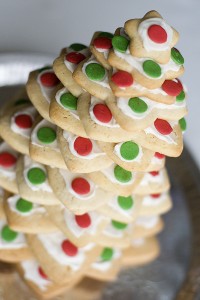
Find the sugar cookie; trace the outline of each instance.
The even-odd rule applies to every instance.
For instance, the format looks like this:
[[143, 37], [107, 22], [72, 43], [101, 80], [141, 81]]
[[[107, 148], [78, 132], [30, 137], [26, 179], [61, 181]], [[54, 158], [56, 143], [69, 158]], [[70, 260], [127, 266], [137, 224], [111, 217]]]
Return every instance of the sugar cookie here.
[[160, 215], [165, 213], [169, 211], [172, 207], [172, 200], [168, 192], [165, 192], [161, 193], [156, 193], [148, 195], [145, 195], [142, 200], [142, 203], [140, 211], [140, 216], [147, 216], [155, 214], [156, 216], [156, 214]]

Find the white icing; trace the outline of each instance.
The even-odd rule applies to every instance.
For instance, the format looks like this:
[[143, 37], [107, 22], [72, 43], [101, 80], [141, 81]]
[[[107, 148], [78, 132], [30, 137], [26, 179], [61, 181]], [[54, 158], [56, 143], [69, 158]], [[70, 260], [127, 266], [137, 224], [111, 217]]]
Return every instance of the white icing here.
[[126, 209], [126, 210], [120, 207], [120, 205], [118, 203], [118, 196], [114, 196], [114, 197], [110, 199], [110, 200], [107, 204], [111, 209], [123, 215], [128, 217], [132, 214], [135, 209], [134, 201], [134, 197], [133, 200], [133, 205], [130, 209]]
[[130, 225], [128, 223], [127, 227], [121, 230], [116, 228], [112, 225], [112, 223], [111, 221], [103, 231], [103, 234], [110, 237], [115, 238], [119, 238], [119, 239], [123, 237], [128, 230], [130, 229]]
[[74, 148], [74, 143], [76, 139], [78, 136], [66, 131], [63, 131], [63, 137], [67, 140], [70, 151], [73, 155], [79, 158], [88, 160], [93, 159], [100, 156], [106, 156], [106, 154], [100, 149], [95, 141], [91, 139], [90, 141], [92, 142], [92, 151], [88, 155], [84, 156], [78, 154]]
[[162, 193], [158, 198], [154, 198], [149, 195], [145, 196], [142, 201], [142, 204], [143, 206], [154, 207], [158, 206], [162, 204], [166, 201], [167, 197], [166, 199], [166, 193]]
[[143, 156], [143, 152], [142, 147], [138, 145], [139, 147], [139, 152], [137, 156], [136, 158], [135, 156], [135, 158], [131, 160], [127, 160], [123, 158], [120, 152], [120, 148], [123, 143], [124, 142], [120, 143], [119, 143], [115, 145], [114, 149], [113, 153], [114, 151], [114, 154], [118, 156], [122, 161], [127, 162], [138, 162], [138, 164], [141, 160]]
[[49, 73], [53, 73], [54, 75], [54, 73], [53, 69], [47, 69], [49, 70], [45, 70], [40, 73], [37, 78], [37, 82], [39, 85], [42, 93], [44, 97], [47, 101], [49, 103], [50, 103], [53, 95], [54, 89], [55, 91], [55, 86], [51, 87], [46, 87], [41, 83], [40, 79], [42, 75], [48, 72]]
[[45, 167], [43, 165], [32, 160], [31, 159], [29, 156], [25, 155], [24, 158], [24, 169], [23, 173], [24, 177], [25, 180], [27, 185], [34, 191], [43, 191], [52, 193], [52, 190], [48, 182], [48, 179], [46, 178], [45, 182], [41, 184], [35, 185], [33, 184], [29, 181], [27, 176], [29, 169], [37, 167], [41, 169], [47, 174]]
[[98, 48], [94, 46], [95, 49], [99, 52], [103, 54], [105, 59], [107, 60], [109, 52], [109, 49], [105, 49], [107, 50], [100, 48]]
[[[11, 181], [15, 179], [16, 177], [16, 164], [15, 164], [12, 166], [7, 168], [0, 166], [0, 176], [6, 177], [9, 181]], [[4, 152], [4, 151], [8, 152], [13, 155], [14, 155], [17, 159], [18, 153], [9, 146], [6, 142], [2, 142], [0, 145], [0, 153]]]
[[31, 130], [32, 132], [32, 127], [26, 129], [18, 127], [16, 123], [15, 124], [15, 119], [18, 115], [25, 114], [29, 115], [31, 118], [33, 123], [37, 112], [33, 106], [30, 107], [26, 108], [15, 113], [11, 118], [11, 130], [20, 135], [26, 138], [30, 138]]
[[[17, 237], [12, 241], [9, 242], [2, 239], [1, 233], [0, 236], [0, 249], [18, 249], [22, 248], [27, 247], [25, 237], [23, 233], [18, 233]], [[0, 221], [0, 232], [1, 232], [4, 226], [8, 224], [5, 221], [1, 220]]]
[[[170, 49], [171, 42], [173, 37], [173, 31], [172, 29], [163, 19], [159, 18], [152, 18], [144, 20], [140, 23], [138, 28], [138, 32], [143, 41], [143, 45], [147, 52], [148, 51], [165, 51]], [[153, 42], [149, 37], [148, 34], [148, 28], [154, 24], [157, 25], [161, 26], [167, 33], [167, 39], [165, 43], [161, 43], [161, 44]]]
[[117, 122], [114, 118], [113, 116], [111, 120], [109, 121], [111, 122], [105, 123], [104, 123], [98, 120], [95, 116], [93, 112], [93, 109], [96, 104], [104, 104], [105, 106], [105, 102], [96, 98], [97, 97], [92, 96], [91, 99], [91, 103], [89, 109], [90, 118], [96, 123], [99, 125], [106, 127], [115, 128], [120, 128], [119, 124]]
[[164, 171], [162, 170], [160, 170], [158, 174], [159, 175], [154, 176], [149, 173], [145, 173], [143, 178], [142, 179], [140, 183], [141, 186], [145, 186], [150, 184], [153, 183], [162, 184], [164, 181]]
[[86, 258], [86, 252], [90, 250], [94, 247], [94, 244], [88, 244], [88, 245], [84, 247], [78, 248], [78, 252], [76, 256], [70, 256], [66, 255], [64, 251], [62, 249], [62, 243], [66, 240], [66, 236], [63, 233], [59, 232], [54, 232], [56, 233], [45, 234], [41, 234], [37, 235], [37, 237], [43, 245], [45, 249], [52, 257], [58, 264], [68, 266], [74, 271], [76, 271], [81, 268], [81, 266], [84, 262]]
[[77, 64], [72, 63], [66, 60], [66, 55], [72, 52], [80, 53], [84, 55], [86, 57], [88, 57], [90, 53], [89, 48], [86, 48], [80, 51], [76, 51], [69, 47], [68, 46], [65, 50], [66, 54], [64, 58], [64, 62], [65, 66], [69, 69], [69, 71], [73, 73], [77, 66]]
[[[96, 191], [96, 187], [94, 183], [90, 180], [87, 178], [86, 178], [85, 174], [80, 174], [82, 173], [77, 174], [69, 172], [68, 170], [60, 169], [59, 170], [59, 171], [64, 180], [66, 184], [66, 189], [67, 187], [68, 192], [77, 198], [83, 200], [87, 200], [95, 196]], [[72, 180], [79, 177], [84, 178], [89, 182], [90, 186], [90, 191], [88, 194], [84, 195], [80, 195], [75, 192], [72, 188], [71, 185]]]
[[[146, 134], [151, 134], [155, 136], [159, 139], [164, 141], [169, 144], [177, 144], [176, 141], [177, 137], [174, 131], [173, 131], [169, 134], [168, 135], [164, 135], [158, 132], [158, 131], [154, 125], [153, 123], [152, 126], [147, 127], [144, 131]], [[176, 125], [177, 125], [177, 122], [172, 122], [171, 120], [170, 124], [172, 128]]]
[[162, 165], [163, 163], [163, 159], [165, 158], [159, 158], [154, 155], [151, 159], [150, 165]]
[[60, 101], [60, 97], [65, 93], [69, 92], [69, 90], [68, 89], [64, 87], [65, 88], [63, 88], [59, 90], [58, 91], [56, 94], [55, 98], [57, 103], [64, 109], [69, 111], [73, 116], [75, 118], [78, 120], [80, 120], [77, 110], [72, 110], [68, 109], [62, 105], [62, 103]]
[[44, 119], [43, 120], [39, 122], [33, 130], [31, 134], [31, 142], [35, 145], [44, 147], [45, 146], [50, 147], [54, 149], [59, 152], [58, 143], [57, 145], [57, 140], [56, 140], [51, 143], [46, 144], [41, 142], [38, 138], [37, 135], [37, 131], [41, 128], [45, 127], [49, 127], [53, 129], [56, 133], [56, 125], [53, 124]]
[[36, 214], [45, 214], [46, 212], [45, 208], [39, 204], [33, 203], [33, 206], [31, 210], [27, 212], [23, 212], [19, 211], [16, 207], [17, 201], [22, 197], [19, 195], [13, 195], [7, 199], [7, 203], [8, 203], [10, 209], [16, 213], [20, 215], [22, 215], [26, 217], [29, 216]]
[[150, 229], [156, 226], [159, 220], [159, 216], [146, 216], [144, 217], [138, 217], [136, 220], [136, 225], [139, 226], [140, 226], [146, 229]]
[[43, 278], [39, 273], [38, 268], [40, 267], [38, 263], [34, 260], [27, 260], [20, 263], [20, 264], [23, 269], [24, 273], [24, 277], [25, 279], [30, 281], [37, 285], [42, 291], [46, 291], [49, 285], [50, 286], [52, 284], [50, 280]]
[[95, 262], [91, 264], [91, 268], [97, 270], [101, 272], [105, 272], [112, 268], [113, 261], [119, 259], [121, 256], [121, 251], [118, 249], [114, 249], [113, 248], [114, 252], [112, 259], [108, 261], [104, 261], [100, 260]]
[[130, 185], [134, 182], [135, 178], [135, 173], [133, 172], [131, 172], [132, 176], [132, 179], [130, 181], [123, 183], [125, 182], [121, 182], [116, 179], [114, 174], [114, 170], [115, 166], [117, 166], [114, 162], [112, 165], [100, 171], [101, 172], [112, 182], [117, 184], [126, 186]]

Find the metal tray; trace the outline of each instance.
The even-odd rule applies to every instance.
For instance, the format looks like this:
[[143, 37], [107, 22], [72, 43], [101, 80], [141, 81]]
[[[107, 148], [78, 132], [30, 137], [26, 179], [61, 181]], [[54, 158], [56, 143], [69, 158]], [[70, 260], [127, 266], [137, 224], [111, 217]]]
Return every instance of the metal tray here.
[[[171, 177], [172, 188], [171, 191], [173, 199], [174, 207], [168, 214], [164, 215], [165, 229], [159, 236], [161, 247], [161, 254], [159, 258], [152, 263], [143, 267], [131, 268], [125, 271], [121, 272], [118, 278], [115, 282], [107, 284], [101, 289], [101, 295], [99, 299], [104, 300], [174, 300], [172, 299], [185, 300], [200, 299], [198, 295], [200, 287], [200, 189], [199, 185], [200, 173], [188, 150], [186, 148], [180, 158], [167, 160], [167, 167]], [[4, 102], [19, 88], [14, 85], [25, 84], [29, 71], [35, 68], [41, 67], [52, 62], [53, 58], [52, 56], [29, 54], [17, 54], [0, 54], [0, 101]], [[1, 263], [0, 268], [0, 300], [7, 299], [32, 300], [36, 299], [21, 281], [16, 274], [7, 276], [12, 269], [9, 265]], [[55, 298], [56, 299], [71, 299], [67, 295]]]

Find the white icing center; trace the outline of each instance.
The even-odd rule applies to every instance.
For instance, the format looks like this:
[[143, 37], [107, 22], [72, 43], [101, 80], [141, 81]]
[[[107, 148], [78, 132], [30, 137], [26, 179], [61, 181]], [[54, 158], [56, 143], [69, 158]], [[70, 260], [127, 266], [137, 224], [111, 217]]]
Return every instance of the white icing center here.
[[118, 202], [118, 196], [114, 196], [107, 204], [111, 209], [125, 216], [129, 217], [133, 212], [135, 208], [134, 201], [134, 197], [133, 200], [133, 204], [131, 208], [129, 209], [125, 209], [121, 208], [121, 207]]
[[167, 197], [166, 199], [166, 193], [162, 193], [158, 198], [154, 198], [149, 195], [145, 196], [142, 201], [142, 204], [143, 206], [154, 207], [158, 206], [162, 204], [166, 201]]
[[114, 169], [117, 165], [114, 163], [112, 165], [100, 171], [101, 172], [108, 178], [111, 182], [116, 183], [120, 185], [129, 185], [133, 184], [133, 183], [135, 179], [135, 173], [133, 172], [131, 172], [132, 176], [132, 179], [130, 181], [126, 182], [121, 182], [116, 179], [114, 173]]
[[141, 186], [151, 185], [149, 184], [153, 183], [162, 184], [164, 181], [164, 171], [162, 170], [160, 170], [158, 174], [154, 176], [149, 173], [145, 173], [143, 178], [140, 183]]
[[136, 225], [139, 226], [140, 226], [146, 229], [150, 229], [156, 226], [159, 220], [159, 216], [146, 216], [144, 217], [140, 217], [136, 219]]
[[127, 162], [138, 162], [138, 164], [141, 160], [143, 156], [143, 152], [142, 147], [138, 145], [139, 147], [139, 152], [137, 156], [133, 159], [131, 160], [127, 160], [123, 158], [120, 152], [120, 149], [123, 143], [124, 142], [120, 143], [119, 143], [115, 145], [114, 149], [113, 153], [114, 151], [114, 154], [118, 156], [122, 161]]
[[63, 88], [59, 90], [58, 91], [56, 94], [55, 98], [57, 103], [64, 109], [69, 111], [71, 115], [78, 120], [80, 120], [77, 110], [71, 110], [67, 108], [64, 106], [63, 105], [60, 100], [61, 96], [65, 93], [67, 93], [70, 91], [66, 88]]
[[46, 87], [43, 85], [42, 84], [40, 79], [43, 74], [47, 73], [51, 73], [55, 74], [54, 73], [53, 69], [47, 69], [49, 70], [45, 70], [40, 73], [37, 78], [37, 82], [39, 85], [42, 93], [44, 97], [47, 101], [49, 103], [50, 103], [53, 95], [53, 93], [57, 85], [52, 87]]
[[[23, 233], [18, 233], [17, 237], [12, 241], [9, 242], [4, 240], [0, 233], [0, 249], [18, 249], [22, 248], [27, 247], [25, 237]], [[7, 225], [5, 221], [1, 220], [0, 221], [0, 232], [1, 232], [4, 226]]]
[[108, 261], [100, 261], [102, 260], [93, 263], [91, 264], [91, 268], [101, 272], [105, 272], [112, 268], [113, 262], [121, 257], [121, 251], [118, 249], [114, 249], [113, 248], [114, 252], [112, 259]]
[[86, 48], [80, 51], [76, 51], [69, 47], [65, 49], [66, 53], [66, 54], [64, 58], [64, 63], [68, 70], [73, 73], [75, 70], [77, 66], [77, 64], [73, 63], [70, 62], [66, 60], [66, 55], [72, 52], [80, 53], [84, 55], [86, 57], [88, 57], [90, 53], [89, 48]]

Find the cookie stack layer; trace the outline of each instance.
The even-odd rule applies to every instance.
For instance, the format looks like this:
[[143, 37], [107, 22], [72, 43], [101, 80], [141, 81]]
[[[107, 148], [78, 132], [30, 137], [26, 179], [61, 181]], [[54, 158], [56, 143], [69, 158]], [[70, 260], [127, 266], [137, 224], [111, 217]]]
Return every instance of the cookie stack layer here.
[[183, 147], [182, 134], [186, 127], [184, 116], [187, 112], [184, 86], [177, 77], [184, 72], [184, 60], [180, 52], [174, 47], [178, 40], [178, 33], [164, 21], [157, 12], [151, 11], [141, 19], [130, 20], [125, 23], [124, 28], [118, 28], [114, 35], [107, 32], [95, 32], [89, 47], [77, 43], [63, 49], [51, 67], [45, 67], [30, 73], [26, 88], [28, 96], [24, 90], [3, 107], [0, 120], [0, 133], [3, 140], [0, 145], [0, 184], [2, 189], [0, 259], [10, 262], [18, 262], [18, 271], [30, 286], [41, 296], [49, 298], [77, 285], [84, 277], [105, 281], [115, 279], [120, 269], [126, 266], [133, 266], [148, 262], [158, 256], [159, 248], [156, 236], [163, 228], [162, 214], [168, 212], [172, 205], [169, 190], [170, 185], [165, 165], [165, 156], [180, 156]]

